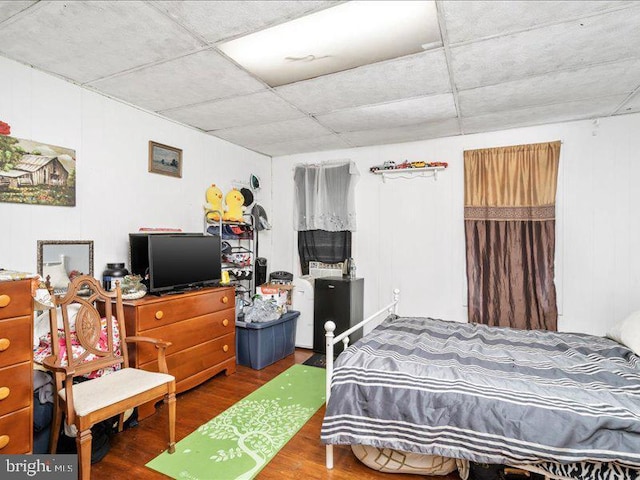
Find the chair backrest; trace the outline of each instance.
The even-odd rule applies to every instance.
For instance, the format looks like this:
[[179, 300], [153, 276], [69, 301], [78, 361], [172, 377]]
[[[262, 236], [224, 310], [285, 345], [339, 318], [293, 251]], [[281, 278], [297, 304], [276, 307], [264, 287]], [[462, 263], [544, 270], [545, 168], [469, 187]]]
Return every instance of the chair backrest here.
[[[128, 355], [125, 342], [126, 334], [121, 293], [119, 283], [114, 292], [105, 291], [98, 281], [92, 277], [84, 275], [74, 278], [64, 296], [54, 298], [54, 304], [60, 308], [64, 332], [67, 363], [74, 371], [74, 377], [98, 370], [119, 365], [128, 368]], [[51, 310], [52, 352], [60, 363], [61, 358], [56, 333], [58, 324], [56, 308]], [[119, 354], [114, 347], [113, 319], [114, 315], [121, 341]], [[73, 305], [77, 312], [74, 319], [69, 307]], [[104, 312], [102, 316], [98, 307]]]

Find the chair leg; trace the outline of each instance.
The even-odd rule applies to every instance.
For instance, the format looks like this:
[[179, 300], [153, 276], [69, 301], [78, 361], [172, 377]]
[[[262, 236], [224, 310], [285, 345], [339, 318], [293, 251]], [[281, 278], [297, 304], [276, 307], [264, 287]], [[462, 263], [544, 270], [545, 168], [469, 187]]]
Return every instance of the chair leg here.
[[168, 453], [173, 454], [175, 451], [175, 431], [176, 409], [176, 402], [175, 393], [172, 392], [166, 395], [164, 400], [168, 408], [169, 436]]
[[59, 402], [59, 398], [54, 399], [53, 413], [53, 417], [51, 427], [49, 453], [54, 454], [56, 453], [59, 436], [61, 428], [62, 418], [62, 407]]
[[91, 458], [91, 452], [92, 436], [90, 428], [78, 432], [76, 439], [77, 450], [79, 458], [78, 457], [79, 467], [79, 474], [78, 478], [81, 480], [90, 480]]
[[118, 425], [118, 433], [120, 433], [123, 431], [124, 419], [125, 412], [121, 412], [123, 413], [119, 414]]

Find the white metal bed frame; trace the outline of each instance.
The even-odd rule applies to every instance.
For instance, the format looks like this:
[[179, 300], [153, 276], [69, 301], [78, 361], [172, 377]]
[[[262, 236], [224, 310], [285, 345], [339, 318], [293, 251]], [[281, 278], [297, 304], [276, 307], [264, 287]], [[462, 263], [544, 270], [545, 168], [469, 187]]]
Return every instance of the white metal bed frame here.
[[[333, 321], [327, 321], [324, 326], [325, 330], [326, 346], [326, 404], [328, 404], [331, 392], [331, 382], [333, 373], [334, 353], [334, 346], [342, 340], [345, 350], [348, 346], [349, 342], [349, 335], [362, 328], [371, 321], [377, 318], [383, 313], [390, 314], [397, 314], [397, 307], [399, 300], [399, 289], [394, 289], [393, 294], [393, 301], [389, 304], [352, 327], [338, 335], [334, 337], [334, 333], [336, 326]], [[333, 469], [333, 445], [328, 444], [326, 447], [326, 469]]]
[[[334, 354], [334, 347], [338, 342], [342, 341], [345, 349], [349, 346], [349, 335], [364, 327], [368, 323], [377, 318], [384, 313], [389, 314], [397, 314], [400, 290], [394, 289], [392, 302], [347, 330], [336, 336], [334, 334], [337, 325], [332, 321], [327, 321], [324, 326], [325, 330], [326, 346], [326, 406], [328, 404], [331, 393], [331, 382], [333, 374]], [[527, 465], [516, 465], [515, 468], [537, 473], [543, 474], [546, 480], [569, 480], [562, 477], [557, 477], [551, 476], [546, 472], [536, 469], [535, 466]], [[334, 465], [333, 448], [333, 444], [326, 444], [326, 469], [333, 469]]]

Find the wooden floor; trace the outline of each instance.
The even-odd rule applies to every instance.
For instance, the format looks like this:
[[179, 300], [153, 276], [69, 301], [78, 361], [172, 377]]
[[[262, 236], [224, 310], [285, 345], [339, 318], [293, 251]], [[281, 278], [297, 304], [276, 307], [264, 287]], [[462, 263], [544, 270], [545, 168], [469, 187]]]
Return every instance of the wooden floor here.
[[[442, 477], [420, 477], [415, 475], [383, 474], [370, 469], [359, 462], [352, 454], [350, 448], [341, 446], [334, 447], [334, 470], [326, 470], [324, 463], [325, 448], [320, 442], [320, 429], [325, 410], [324, 405], [280, 451], [256, 477], [261, 480], [294, 480], [331, 479], [338, 480], [357, 479], [416, 480], [420, 478], [429, 478], [445, 480], [459, 480], [457, 474]], [[240, 366], [235, 374], [228, 376], [222, 374], [177, 397], [177, 412], [176, 441], [181, 440], [201, 425], [222, 412], [294, 364], [303, 362], [312, 355], [310, 351], [300, 349], [290, 356], [259, 371]], [[140, 421], [137, 427], [113, 436], [109, 453], [98, 463], [92, 465], [91, 480], [123, 479], [163, 479], [170, 478], [147, 468], [145, 464], [166, 449], [166, 429], [167, 417], [164, 405], [160, 404], [157, 414]]]

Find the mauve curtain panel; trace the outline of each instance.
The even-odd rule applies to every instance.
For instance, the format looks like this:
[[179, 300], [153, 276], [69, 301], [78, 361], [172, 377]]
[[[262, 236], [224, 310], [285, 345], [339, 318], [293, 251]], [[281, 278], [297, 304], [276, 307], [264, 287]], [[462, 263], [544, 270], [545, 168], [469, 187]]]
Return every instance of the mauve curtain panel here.
[[470, 322], [524, 329], [557, 330], [557, 308], [554, 278], [555, 238], [555, 202], [560, 148], [561, 142], [555, 142], [464, 151], [466, 261], [468, 289], [468, 316]]

